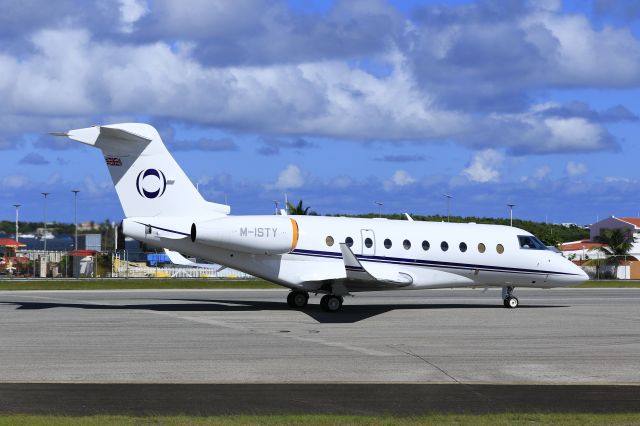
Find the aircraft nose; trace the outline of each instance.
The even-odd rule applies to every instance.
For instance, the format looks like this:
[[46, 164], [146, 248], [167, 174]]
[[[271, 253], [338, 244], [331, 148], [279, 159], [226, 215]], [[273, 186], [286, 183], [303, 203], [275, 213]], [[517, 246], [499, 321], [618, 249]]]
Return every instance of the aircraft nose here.
[[585, 281], [589, 280], [589, 277], [584, 270], [577, 265], [572, 262], [567, 260], [567, 262], [569, 265], [568, 272], [572, 274], [566, 277], [567, 284], [572, 285], [577, 285]]

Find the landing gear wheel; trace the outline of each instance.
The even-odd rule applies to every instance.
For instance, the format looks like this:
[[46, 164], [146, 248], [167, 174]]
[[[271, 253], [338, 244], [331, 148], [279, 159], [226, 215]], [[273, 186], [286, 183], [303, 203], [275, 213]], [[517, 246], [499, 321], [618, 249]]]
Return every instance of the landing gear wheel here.
[[323, 310], [327, 312], [335, 312], [339, 311], [342, 307], [342, 303], [343, 301], [342, 297], [334, 295], [324, 295], [321, 300], [320, 305]]
[[294, 290], [289, 293], [287, 297], [287, 302], [290, 307], [295, 309], [299, 309], [304, 308], [307, 304], [309, 297], [308, 293], [301, 291], [296, 291]]
[[503, 305], [506, 308], [513, 309], [517, 307], [519, 303], [517, 298], [513, 296], [513, 292], [514, 288], [513, 286], [504, 286], [506, 287], [502, 287], [502, 291]]
[[518, 307], [519, 302], [517, 298], [515, 297], [508, 297], [504, 299], [504, 304], [505, 308], [513, 309]]

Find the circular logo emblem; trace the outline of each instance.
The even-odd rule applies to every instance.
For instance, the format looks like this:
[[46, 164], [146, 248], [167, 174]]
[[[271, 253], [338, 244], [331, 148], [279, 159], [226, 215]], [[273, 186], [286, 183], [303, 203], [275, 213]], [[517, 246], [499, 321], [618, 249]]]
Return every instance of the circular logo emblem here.
[[144, 198], [152, 199], [160, 197], [164, 194], [167, 185], [165, 176], [163, 172], [156, 169], [150, 168], [140, 172], [136, 180], [136, 187], [139, 194]]

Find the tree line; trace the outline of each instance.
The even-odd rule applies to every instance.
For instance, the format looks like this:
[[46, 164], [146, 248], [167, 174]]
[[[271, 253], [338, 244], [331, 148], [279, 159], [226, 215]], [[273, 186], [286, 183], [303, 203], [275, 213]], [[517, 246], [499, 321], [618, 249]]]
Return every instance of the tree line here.
[[[576, 226], [566, 226], [541, 222], [513, 219], [513, 226], [523, 229], [537, 236], [547, 245], [557, 245], [563, 242], [589, 239], [589, 230]], [[464, 223], [473, 222], [481, 224], [492, 224], [509, 225], [509, 219], [468, 216], [467, 217], [451, 216], [449, 222]], [[98, 230], [90, 230], [79, 232], [80, 234], [89, 233], [101, 233], [103, 237], [103, 243], [109, 245], [108, 241], [113, 238], [113, 231], [112, 224], [108, 219], [97, 225]], [[54, 222], [46, 225], [49, 229], [56, 234], [74, 235], [75, 230], [74, 224]], [[44, 228], [43, 222], [20, 222], [20, 233], [33, 233], [38, 228]], [[412, 218], [417, 221], [431, 221], [438, 222], [447, 221], [447, 217], [439, 215], [413, 215]], [[289, 205], [289, 214], [318, 214], [310, 211], [308, 206], [304, 208], [301, 201], [296, 205]], [[15, 222], [9, 221], [0, 221], [0, 231], [12, 235], [15, 231]], [[379, 217], [374, 213], [355, 215], [347, 215], [337, 214], [328, 216], [340, 216], [370, 218]], [[407, 220], [403, 214], [386, 214], [381, 217], [394, 220]]]

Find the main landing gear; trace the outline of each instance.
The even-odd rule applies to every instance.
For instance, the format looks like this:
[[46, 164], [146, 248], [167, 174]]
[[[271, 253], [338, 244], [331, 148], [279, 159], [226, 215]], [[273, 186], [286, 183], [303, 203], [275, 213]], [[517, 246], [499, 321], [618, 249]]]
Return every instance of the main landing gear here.
[[514, 287], [510, 286], [506, 287], [502, 287], [502, 294], [503, 304], [505, 308], [513, 309], [517, 307], [518, 307], [519, 303], [518, 299], [514, 296], [513, 297], [513, 293]]
[[290, 307], [295, 309], [299, 309], [303, 308], [308, 304], [309, 294], [306, 292], [294, 290], [289, 293], [287, 297], [287, 302]]
[[[330, 312], [337, 312], [342, 308], [343, 302], [343, 297], [341, 296], [331, 294], [327, 294], [321, 298], [320, 305], [323, 311]], [[296, 309], [302, 309], [308, 304], [309, 296], [307, 292], [296, 290], [292, 290], [287, 297], [287, 302], [290, 307]]]
[[320, 305], [323, 311], [330, 312], [335, 312], [339, 311], [342, 307], [343, 301], [343, 297], [335, 295], [329, 294], [322, 297], [321, 300]]

